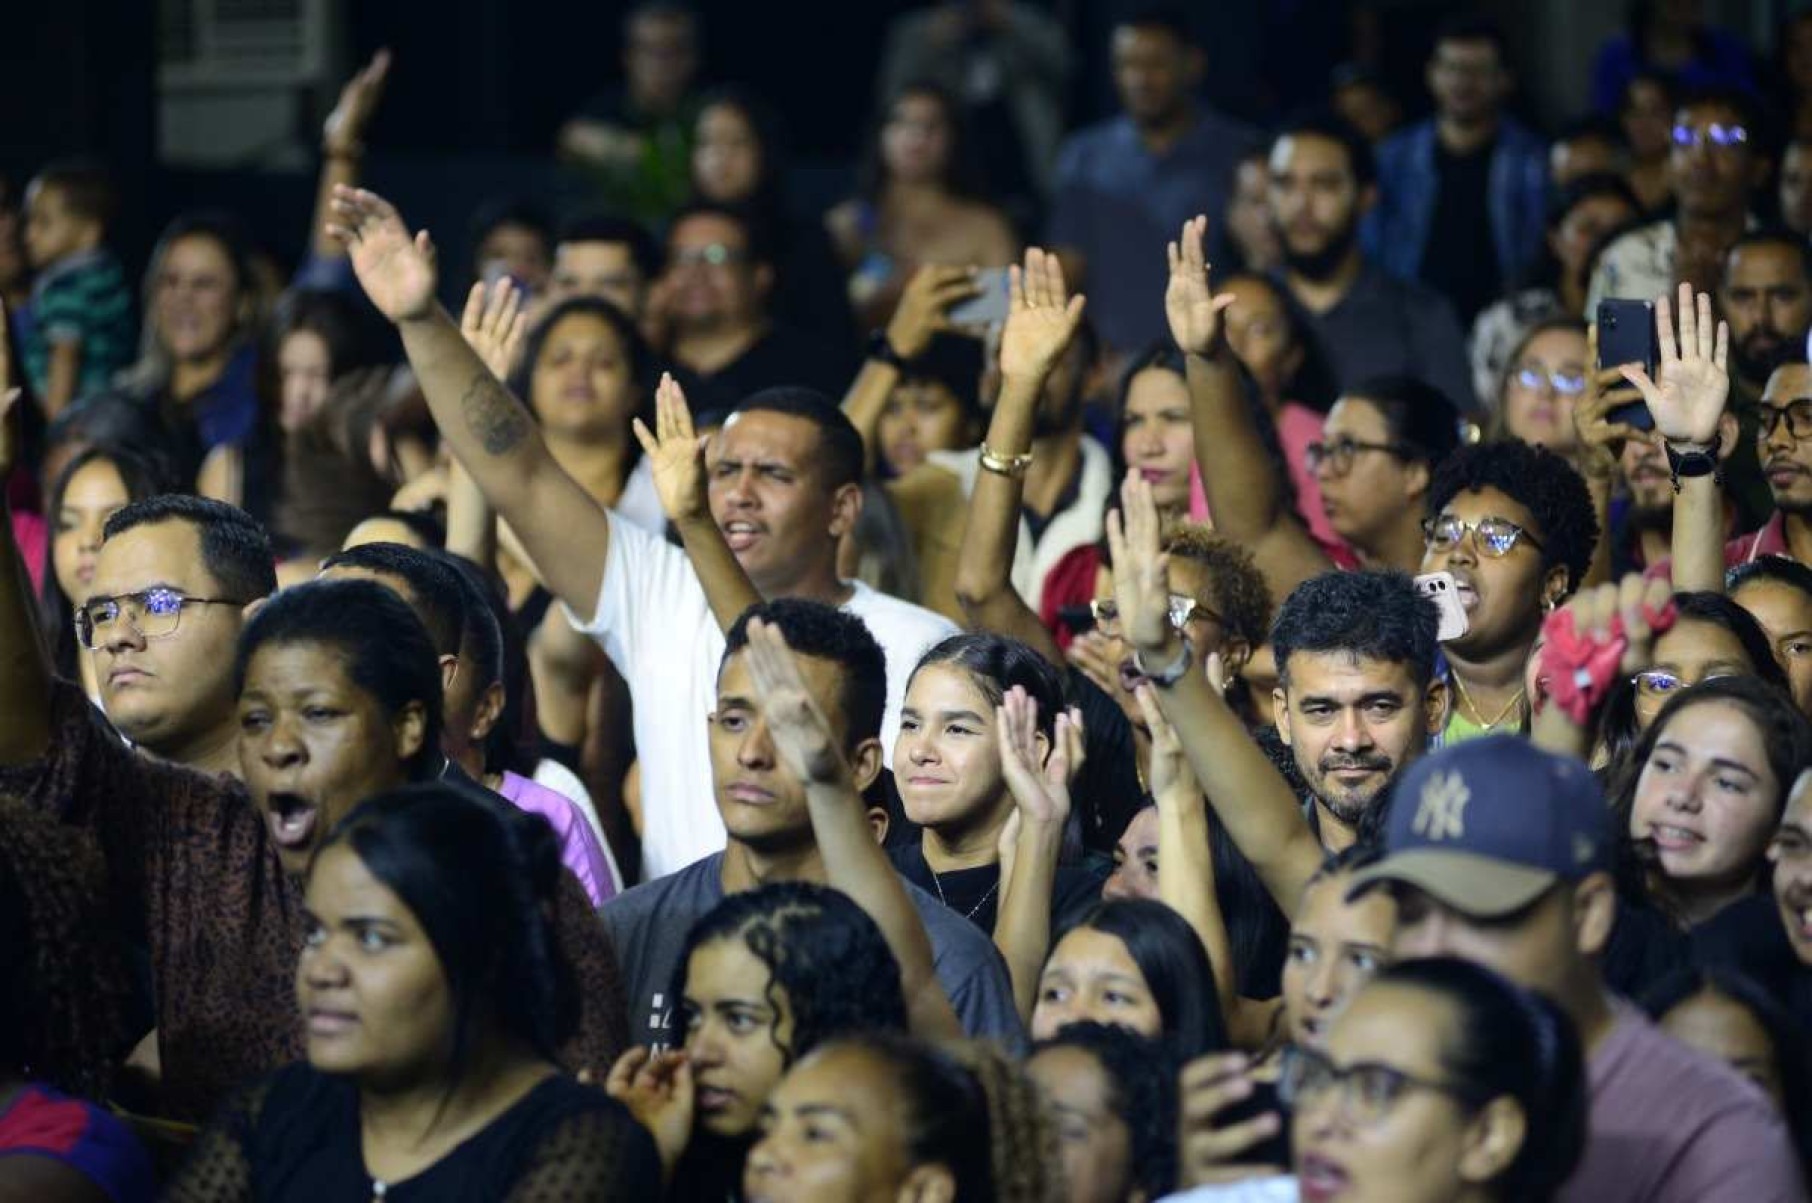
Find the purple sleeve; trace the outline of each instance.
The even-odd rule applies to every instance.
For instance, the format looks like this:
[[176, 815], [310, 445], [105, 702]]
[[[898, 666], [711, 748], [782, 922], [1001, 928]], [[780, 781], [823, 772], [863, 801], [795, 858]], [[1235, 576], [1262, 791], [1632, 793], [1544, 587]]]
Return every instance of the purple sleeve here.
[[564, 795], [514, 773], [505, 773], [499, 793], [519, 809], [544, 817], [553, 828], [560, 845], [562, 862], [577, 878], [594, 907], [601, 907], [615, 892], [603, 853], [594, 834], [575, 803]]

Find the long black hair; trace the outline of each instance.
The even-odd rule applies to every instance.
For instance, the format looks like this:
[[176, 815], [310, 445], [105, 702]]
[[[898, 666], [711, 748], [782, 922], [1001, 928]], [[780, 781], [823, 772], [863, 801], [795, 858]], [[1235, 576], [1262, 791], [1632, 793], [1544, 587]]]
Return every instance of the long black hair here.
[[1126, 1128], [1129, 1138], [1128, 1185], [1141, 1190], [1148, 1201], [1163, 1197], [1175, 1190], [1177, 1170], [1177, 1104], [1179, 1064], [1160, 1042], [1145, 1038], [1123, 1027], [1087, 1021], [1071, 1024], [1033, 1048], [1031, 1057], [1053, 1050], [1076, 1049], [1094, 1058], [1109, 1083], [1107, 1106]]
[[550, 915], [562, 868], [557, 840], [549, 823], [477, 790], [434, 781], [402, 787], [364, 801], [331, 831], [315, 857], [342, 843], [414, 914], [438, 956], [453, 1003], [452, 1082], [459, 1081], [488, 1023], [551, 1062], [578, 1020], [579, 1004], [569, 967], [558, 953]]
[[1230, 1047], [1224, 1021], [1219, 1007], [1213, 968], [1197, 934], [1181, 916], [1161, 903], [1139, 899], [1118, 899], [1102, 902], [1087, 912], [1069, 931], [1088, 929], [1118, 938], [1139, 970], [1159, 1012], [1166, 1043], [1181, 1063]]
[[1493, 1184], [1496, 1196], [1508, 1200], [1547, 1200], [1570, 1176], [1586, 1146], [1590, 1098], [1580, 1039], [1570, 1019], [1551, 1001], [1478, 964], [1451, 956], [1403, 961], [1380, 972], [1366, 988], [1396, 987], [1420, 990], [1439, 997], [1454, 1010], [1456, 1039], [1444, 1043], [1437, 1054], [1446, 1080], [1462, 1103], [1474, 1111], [1503, 1096], [1515, 1100], [1525, 1120], [1524, 1142]]
[[71, 615], [75, 600], [65, 595], [55, 572], [55, 541], [64, 497], [75, 474], [91, 463], [101, 462], [113, 465], [125, 489], [128, 503], [141, 501], [166, 492], [171, 483], [160, 462], [126, 446], [96, 443], [85, 448], [68, 461], [50, 487], [44, 513], [51, 529], [46, 542], [40, 598], [40, 625], [58, 674], [77, 680], [79, 651]]
[[989, 202], [990, 196], [985, 169], [974, 152], [961, 106], [950, 92], [935, 82], [921, 79], [906, 82], [877, 110], [866, 139], [857, 174], [858, 194], [873, 204], [881, 199], [890, 178], [882, 144], [886, 125], [891, 121], [895, 109], [908, 97], [929, 98], [939, 105], [948, 131], [948, 152], [941, 183], [952, 196], [971, 201]]

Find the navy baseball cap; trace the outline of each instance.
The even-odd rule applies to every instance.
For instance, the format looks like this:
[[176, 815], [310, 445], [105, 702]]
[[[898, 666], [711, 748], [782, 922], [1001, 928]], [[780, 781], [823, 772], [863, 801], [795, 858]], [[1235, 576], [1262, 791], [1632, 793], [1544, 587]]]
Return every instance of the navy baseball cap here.
[[1391, 799], [1384, 840], [1384, 858], [1356, 874], [1348, 898], [1384, 882], [1412, 885], [1452, 909], [1476, 919], [1500, 918], [1525, 908], [1558, 882], [1573, 881], [1610, 866], [1614, 822], [1595, 777], [1582, 762], [1547, 752], [1519, 736], [1487, 736], [1447, 747], [1417, 762], [1401, 779]]

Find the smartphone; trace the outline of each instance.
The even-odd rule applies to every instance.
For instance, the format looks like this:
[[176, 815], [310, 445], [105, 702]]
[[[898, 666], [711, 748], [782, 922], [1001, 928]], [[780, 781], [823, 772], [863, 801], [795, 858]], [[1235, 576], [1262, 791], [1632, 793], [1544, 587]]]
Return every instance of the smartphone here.
[[1434, 601], [1440, 614], [1437, 638], [1441, 642], [1448, 642], [1465, 635], [1469, 629], [1469, 619], [1458, 596], [1452, 573], [1439, 572], [1419, 575], [1413, 579], [1418, 595]]
[[1004, 322], [1009, 312], [1010, 300], [1008, 268], [1002, 267], [979, 270], [973, 278], [977, 291], [975, 295], [953, 306], [948, 314], [951, 323], [961, 327], [983, 328]]
[[[1608, 298], [1600, 301], [1596, 312], [1599, 370], [1627, 364], [1641, 364], [1652, 378], [1658, 371], [1659, 349], [1653, 302], [1622, 298]], [[1654, 429], [1653, 417], [1643, 401], [1634, 401], [1610, 409], [1606, 414], [1606, 420], [1646, 431]]]

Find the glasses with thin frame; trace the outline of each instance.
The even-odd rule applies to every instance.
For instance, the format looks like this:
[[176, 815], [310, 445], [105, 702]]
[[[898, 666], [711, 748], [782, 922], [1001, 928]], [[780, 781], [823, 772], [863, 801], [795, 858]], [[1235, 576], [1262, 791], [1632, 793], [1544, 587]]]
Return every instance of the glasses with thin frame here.
[[[1220, 623], [1223, 619], [1216, 613], [1187, 595], [1169, 594], [1167, 602], [1167, 617], [1174, 630], [1180, 633], [1186, 630], [1189, 623], [1198, 619]], [[1113, 598], [1098, 598], [1090, 601], [1089, 610], [1097, 626], [1103, 628], [1119, 623], [1117, 603]]]
[[1469, 532], [1473, 534], [1475, 545], [1481, 554], [1491, 558], [1500, 558], [1510, 553], [1519, 542], [1526, 542], [1537, 551], [1542, 551], [1542, 545], [1528, 530], [1504, 518], [1489, 516], [1469, 524], [1456, 515], [1446, 514], [1423, 521], [1426, 547], [1431, 551], [1442, 553], [1453, 551]]
[[1317, 1105], [1333, 1094], [1346, 1119], [1356, 1127], [1369, 1127], [1381, 1122], [1404, 1095], [1414, 1089], [1445, 1094], [1468, 1106], [1472, 1103], [1466, 1092], [1454, 1084], [1423, 1078], [1384, 1063], [1367, 1061], [1340, 1068], [1322, 1054], [1302, 1046], [1291, 1046], [1284, 1051], [1278, 1087], [1281, 1100], [1295, 1112]]
[[144, 590], [107, 597], [94, 598], [74, 608], [74, 623], [78, 640], [83, 648], [93, 650], [107, 629], [122, 619], [145, 640], [167, 639], [177, 632], [184, 608], [195, 605], [220, 605], [241, 606], [247, 603], [232, 599], [204, 598], [186, 595], [175, 589], [159, 586]]

